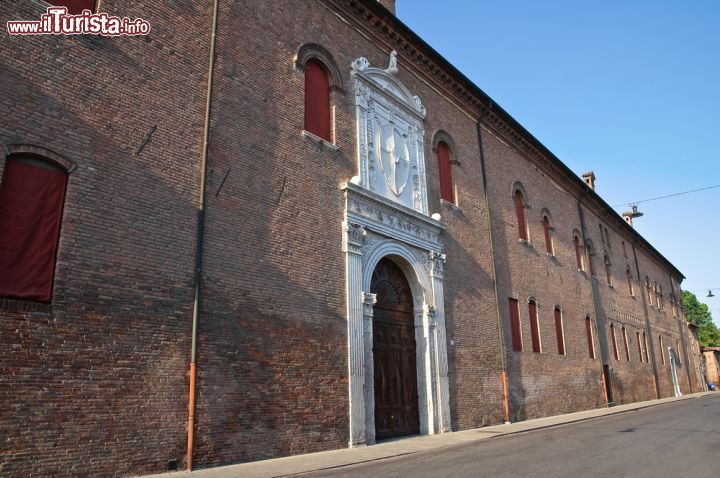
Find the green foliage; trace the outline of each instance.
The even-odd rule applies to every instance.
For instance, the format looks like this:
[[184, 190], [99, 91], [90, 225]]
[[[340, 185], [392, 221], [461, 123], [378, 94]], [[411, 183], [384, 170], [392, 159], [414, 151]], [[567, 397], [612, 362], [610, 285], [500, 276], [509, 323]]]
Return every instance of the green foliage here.
[[720, 331], [713, 321], [712, 316], [707, 305], [700, 302], [694, 294], [687, 291], [683, 291], [683, 305], [687, 321], [698, 327], [698, 338], [700, 343], [705, 346], [720, 347]]

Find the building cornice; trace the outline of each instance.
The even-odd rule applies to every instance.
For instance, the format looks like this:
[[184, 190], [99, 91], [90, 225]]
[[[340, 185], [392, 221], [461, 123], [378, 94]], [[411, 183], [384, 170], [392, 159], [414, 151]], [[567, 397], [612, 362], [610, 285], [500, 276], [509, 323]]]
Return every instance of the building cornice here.
[[334, 10], [344, 15], [344, 19], [351, 22], [373, 40], [385, 46], [387, 50], [396, 50], [405, 65], [411, 64], [424, 80], [443, 93], [467, 114], [491, 130], [551, 177], [562, 178], [566, 191], [577, 199], [583, 198], [585, 206], [591, 208], [592, 212], [604, 220], [623, 236], [638, 245], [669, 268], [672, 274], [681, 279], [685, 276], [616, 212], [575, 173], [481, 89], [395, 16], [375, 0], [322, 0]]

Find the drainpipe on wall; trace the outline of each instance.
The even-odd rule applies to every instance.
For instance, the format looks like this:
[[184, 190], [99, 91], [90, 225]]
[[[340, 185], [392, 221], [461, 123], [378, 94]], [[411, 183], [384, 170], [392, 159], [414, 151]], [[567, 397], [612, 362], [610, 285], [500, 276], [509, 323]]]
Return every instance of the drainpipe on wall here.
[[652, 366], [656, 399], [660, 399], [660, 392], [659, 379], [653, 342], [652, 332], [650, 326], [649, 314], [647, 304], [648, 299], [645, 295], [645, 285], [643, 283], [636, 252], [636, 239], [634, 238], [631, 244], [633, 254], [633, 258], [635, 263], [638, 283], [641, 294], [641, 298], [643, 305], [643, 310], [645, 318], [646, 330], [650, 337], [649, 346], [651, 350], [650, 356], [652, 357]]
[[609, 364], [604, 321], [601, 328], [600, 308], [598, 302], [598, 295], [596, 292], [596, 285], [593, 279], [593, 275], [590, 267], [591, 259], [586, 247], [587, 245], [586, 228], [582, 203], [583, 198], [588, 194], [591, 189], [588, 185], [577, 200], [578, 215], [579, 215], [585, 260], [588, 265], [588, 271], [591, 288], [591, 295], [593, 306], [595, 329], [600, 347], [601, 363], [601, 380], [604, 403], [609, 407], [608, 386], [612, 385], [606, 383], [605, 376], [605, 371], [604, 366]]
[[499, 338], [502, 375], [501, 375], [504, 398], [504, 406], [505, 422], [510, 424], [509, 402], [507, 376], [507, 371], [505, 359], [505, 348], [500, 311], [498, 287], [496, 269], [496, 258], [494, 250], [490, 212], [489, 201], [487, 186], [488, 185], [480, 122], [483, 116], [484, 111], [476, 122], [477, 135], [479, 148], [485, 205], [488, 216], [487, 219], [487, 230], [492, 261], [492, 273], [495, 297], [497, 325]]
[[204, 119], [203, 142], [200, 164], [200, 185], [197, 224], [196, 251], [192, 321], [191, 352], [190, 361], [187, 436], [187, 470], [192, 471], [194, 436], [195, 412], [196, 378], [197, 340], [198, 319], [200, 302], [200, 296], [202, 273], [202, 262], [205, 214], [207, 159], [209, 136], [209, 127], [213, 77], [215, 61], [215, 51], [219, 0], [214, 0], [212, 23], [212, 31], [209, 59], [207, 88]]

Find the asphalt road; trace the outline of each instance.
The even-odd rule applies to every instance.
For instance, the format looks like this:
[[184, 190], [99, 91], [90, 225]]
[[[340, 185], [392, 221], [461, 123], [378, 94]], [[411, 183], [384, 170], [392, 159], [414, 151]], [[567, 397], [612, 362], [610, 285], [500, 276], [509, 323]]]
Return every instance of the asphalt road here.
[[412, 478], [433, 477], [639, 477], [690, 477], [711, 476], [720, 473], [720, 394], [717, 394], [555, 427], [527, 432], [437, 451], [425, 452], [306, 474], [302, 477], [408, 477]]

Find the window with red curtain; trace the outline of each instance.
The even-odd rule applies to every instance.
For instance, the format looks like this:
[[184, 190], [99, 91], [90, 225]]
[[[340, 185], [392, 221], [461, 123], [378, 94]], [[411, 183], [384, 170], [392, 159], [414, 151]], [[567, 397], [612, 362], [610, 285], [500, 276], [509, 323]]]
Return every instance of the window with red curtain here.
[[594, 359], [595, 357], [594, 344], [593, 339], [592, 326], [590, 317], [586, 316], [585, 320], [587, 340], [588, 346], [589, 358]]
[[553, 255], [554, 253], [553, 249], [549, 218], [545, 215], [543, 218], [543, 226], [545, 242], [546, 250], [547, 254]]
[[48, 2], [55, 6], [64, 6], [68, 8], [68, 13], [73, 14], [79, 14], [86, 9], [95, 12], [95, 8], [96, 0], [52, 0]]
[[624, 348], [626, 357], [626, 361], [630, 361], [629, 343], [628, 342], [627, 332], [624, 326], [623, 326], [621, 330], [622, 330], [623, 341], [624, 343]]
[[520, 326], [519, 313], [519, 305], [517, 300], [513, 298], [508, 298], [509, 306], [510, 320], [512, 340], [513, 351], [522, 351], [522, 339]]
[[562, 321], [562, 314], [560, 308], [556, 307], [554, 310], [554, 315], [556, 334], [558, 350], [558, 354], [565, 355], [565, 350], [564, 333]]
[[308, 60], [305, 65], [305, 116], [304, 129], [309, 132], [327, 141], [331, 141], [330, 114], [330, 88], [329, 79], [325, 67], [319, 62], [315, 60]]
[[574, 236], [575, 253], [576, 257], [576, 263], [578, 270], [583, 270], [582, 257], [582, 251], [579, 237], [578, 236]]
[[615, 360], [619, 361], [619, 353], [616, 338], [615, 329], [613, 324], [610, 325], [611, 338], [614, 356]]
[[532, 344], [533, 352], [537, 353], [541, 353], [541, 346], [538, 321], [537, 306], [535, 302], [531, 300], [528, 305], [529, 311], [530, 324]]
[[519, 238], [524, 240], [528, 240], [527, 225], [525, 217], [525, 213], [524, 200], [522, 193], [518, 190], [514, 193], [514, 200], [517, 218], [518, 226], [518, 230]]
[[46, 302], [51, 300], [56, 253], [59, 236], [67, 178], [67, 174], [58, 167], [38, 159], [30, 158], [8, 158], [5, 163], [2, 181], [0, 185], [0, 297]]
[[440, 191], [441, 199], [450, 202], [454, 202], [453, 188], [451, 166], [451, 153], [449, 148], [446, 143], [441, 141], [437, 146], [437, 158], [439, 171], [440, 187]]

